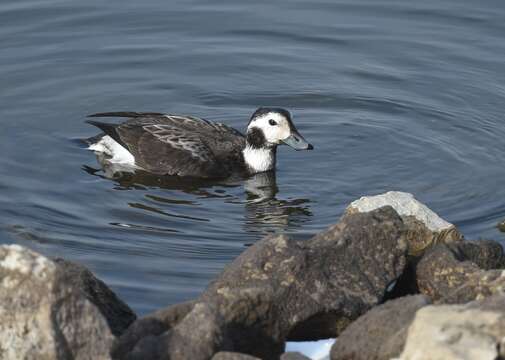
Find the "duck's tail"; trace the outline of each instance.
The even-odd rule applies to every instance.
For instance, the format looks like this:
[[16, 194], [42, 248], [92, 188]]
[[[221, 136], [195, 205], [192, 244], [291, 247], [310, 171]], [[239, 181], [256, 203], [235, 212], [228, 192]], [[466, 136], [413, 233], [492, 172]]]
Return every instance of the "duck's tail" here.
[[128, 146], [123, 142], [118, 132], [117, 133], [117, 128], [120, 124], [114, 124], [95, 121], [89, 120], [85, 122], [88, 123], [94, 126], [95, 126], [101, 130], [107, 135], [109, 136], [115, 141], [123, 147], [128, 150]]

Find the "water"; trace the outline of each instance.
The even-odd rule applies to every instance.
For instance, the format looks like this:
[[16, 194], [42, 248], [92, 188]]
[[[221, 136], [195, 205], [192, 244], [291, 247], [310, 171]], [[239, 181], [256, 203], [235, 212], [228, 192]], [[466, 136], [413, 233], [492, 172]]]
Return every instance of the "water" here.
[[[147, 1], [3, 0], [0, 4], [0, 241], [16, 242], [48, 254], [82, 262], [94, 271], [140, 314], [195, 297], [224, 266], [266, 233], [285, 232], [303, 240], [334, 223], [348, 203], [364, 194], [374, 194], [394, 189], [411, 192], [448, 220], [458, 225], [467, 238], [505, 239], [494, 227], [505, 215], [505, 64], [505, 2], [497, 1], [434, 0], [430, 1], [298, 1], [239, 3], [235, 1]], [[76, 140], [96, 134], [96, 129], [84, 123], [86, 114], [105, 111], [160, 111], [195, 115], [225, 122], [243, 131], [251, 112], [260, 104], [289, 107], [300, 132], [316, 147], [313, 152], [296, 152], [286, 147], [280, 149], [276, 182], [262, 189], [268, 193], [277, 190], [274, 199], [259, 201], [252, 184], [236, 183], [195, 184], [114, 182], [91, 172], [98, 167], [93, 154], [82, 149]]]

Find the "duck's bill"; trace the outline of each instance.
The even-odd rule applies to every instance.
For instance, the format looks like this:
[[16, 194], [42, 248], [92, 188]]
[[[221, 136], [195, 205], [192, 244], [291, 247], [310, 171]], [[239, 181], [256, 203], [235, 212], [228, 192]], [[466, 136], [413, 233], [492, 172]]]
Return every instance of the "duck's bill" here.
[[296, 150], [311, 150], [315, 147], [309, 143], [298, 133], [292, 132], [292, 134], [287, 138], [281, 141], [285, 144], [295, 149]]

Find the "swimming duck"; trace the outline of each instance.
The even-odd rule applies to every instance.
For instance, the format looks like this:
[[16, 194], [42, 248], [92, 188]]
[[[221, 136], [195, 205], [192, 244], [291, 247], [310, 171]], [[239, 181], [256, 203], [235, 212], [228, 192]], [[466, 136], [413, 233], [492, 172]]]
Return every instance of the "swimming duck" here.
[[128, 121], [118, 124], [112, 124], [89, 120], [87, 122], [101, 129], [104, 133], [89, 139], [90, 149], [110, 163], [121, 165], [128, 168], [141, 170], [160, 175], [172, 175], [205, 178], [224, 178], [236, 173], [254, 174], [274, 170], [276, 163], [276, 150], [278, 145], [285, 144], [297, 150], [312, 150], [313, 146], [302, 137], [293, 124], [290, 113], [286, 109], [262, 107], [256, 110], [250, 118], [245, 136], [238, 131], [224, 124], [211, 122], [197, 117], [173, 115], [158, 113], [112, 112], [89, 115], [89, 117], [128, 117]]

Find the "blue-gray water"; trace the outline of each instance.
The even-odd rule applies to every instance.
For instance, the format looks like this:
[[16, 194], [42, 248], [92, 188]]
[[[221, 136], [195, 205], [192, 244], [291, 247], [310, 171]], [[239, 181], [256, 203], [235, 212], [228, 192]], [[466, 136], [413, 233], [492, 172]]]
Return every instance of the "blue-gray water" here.
[[[357, 197], [394, 189], [411, 192], [448, 220], [458, 225], [467, 237], [505, 239], [494, 225], [505, 216], [505, 5], [503, 1], [430, 0], [426, 1], [343, 0], [238, 2], [234, 1], [147, 1], [3, 0], [0, 4], [0, 234], [1, 242], [16, 242], [49, 254], [79, 261], [91, 268], [140, 314], [197, 296], [212, 277], [237, 255], [268, 232], [283, 231], [303, 239], [334, 223], [346, 205]], [[98, 167], [93, 154], [82, 149], [76, 140], [96, 134], [96, 130], [83, 122], [88, 113], [125, 110], [191, 114], [228, 123], [242, 131], [252, 111], [259, 105], [275, 105], [289, 108], [301, 133], [316, 146], [313, 152], [297, 152], [282, 147], [279, 156], [276, 199], [257, 203], [241, 183], [201, 187], [122, 184], [84, 172], [83, 166]]]

